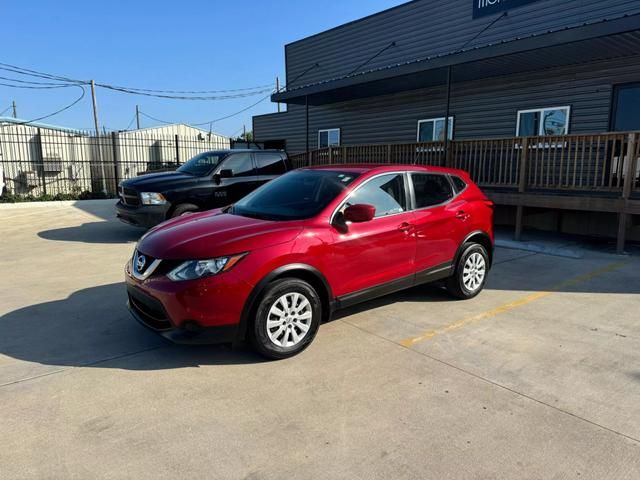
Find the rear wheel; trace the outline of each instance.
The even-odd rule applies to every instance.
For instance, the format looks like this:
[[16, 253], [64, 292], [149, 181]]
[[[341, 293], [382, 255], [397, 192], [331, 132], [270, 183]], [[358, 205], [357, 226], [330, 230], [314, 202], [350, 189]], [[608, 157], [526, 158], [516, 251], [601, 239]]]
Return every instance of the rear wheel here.
[[489, 261], [487, 251], [482, 245], [475, 243], [468, 243], [463, 246], [462, 252], [455, 267], [454, 274], [446, 280], [445, 285], [448, 292], [454, 296], [463, 299], [467, 299], [472, 298], [479, 294], [484, 287], [487, 277]]
[[170, 218], [175, 218], [181, 216], [185, 214], [196, 212], [199, 210], [199, 207], [196, 205], [188, 203], [183, 203], [185, 204], [180, 204], [175, 207], [171, 213]]
[[306, 348], [313, 340], [319, 327], [322, 310], [320, 298], [312, 286], [302, 280], [294, 278], [285, 278], [274, 282], [268, 286], [258, 305], [251, 333], [251, 340], [257, 351], [268, 358], [281, 359], [296, 355]]

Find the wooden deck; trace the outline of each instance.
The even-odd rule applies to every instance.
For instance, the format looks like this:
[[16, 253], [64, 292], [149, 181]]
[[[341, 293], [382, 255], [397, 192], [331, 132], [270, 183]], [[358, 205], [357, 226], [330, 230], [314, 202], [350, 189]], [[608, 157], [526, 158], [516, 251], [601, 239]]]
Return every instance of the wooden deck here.
[[411, 164], [445, 166], [466, 170], [480, 187], [499, 205], [508, 205], [517, 207], [515, 237], [519, 240], [522, 229], [523, 209], [527, 207], [616, 213], [619, 217], [617, 239], [618, 252], [624, 250], [629, 215], [640, 214], [640, 132], [615, 133], [589, 135], [578, 135], [461, 140], [451, 141], [445, 146], [444, 142], [396, 144], [379, 144], [330, 147], [290, 156], [296, 167], [334, 164], [371, 163]]

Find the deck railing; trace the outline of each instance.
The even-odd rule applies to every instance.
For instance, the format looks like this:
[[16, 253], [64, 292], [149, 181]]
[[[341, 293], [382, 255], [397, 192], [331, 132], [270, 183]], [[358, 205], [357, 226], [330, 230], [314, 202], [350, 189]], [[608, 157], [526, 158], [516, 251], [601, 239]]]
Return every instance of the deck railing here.
[[591, 135], [578, 135], [500, 138], [494, 139], [459, 140], [450, 142], [446, 150], [443, 142], [395, 144], [381, 144], [329, 147], [291, 156], [295, 167], [344, 163], [388, 163], [448, 166], [468, 171], [473, 179], [482, 187], [541, 191], [577, 191], [611, 193], [618, 193], [627, 198], [634, 192], [640, 194], [640, 132], [624, 133], [607, 133]]

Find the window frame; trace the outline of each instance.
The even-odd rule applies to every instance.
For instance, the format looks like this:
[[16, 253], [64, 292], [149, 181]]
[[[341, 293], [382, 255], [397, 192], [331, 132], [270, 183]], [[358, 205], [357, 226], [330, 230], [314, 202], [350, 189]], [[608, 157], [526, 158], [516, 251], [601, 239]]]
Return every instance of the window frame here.
[[[288, 170], [285, 160], [281, 152], [267, 151], [257, 151], [252, 153], [253, 158], [253, 162], [255, 166], [254, 170], [255, 170], [257, 176], [277, 176], [285, 174]], [[264, 174], [260, 173], [260, 169], [261, 169], [259, 161], [260, 156], [264, 156], [265, 155], [273, 155], [278, 156], [282, 165], [282, 172], [278, 174]]]
[[625, 83], [620, 83], [612, 85], [613, 90], [610, 109], [609, 128], [609, 132], [625, 132], [625, 130], [615, 130], [615, 126], [616, 122], [618, 106], [618, 99], [620, 91], [621, 90], [629, 88], [640, 88], [640, 82], [627, 82]]
[[[395, 174], [403, 176], [405, 191], [405, 195], [407, 199], [407, 210], [389, 215], [374, 217], [371, 221], [408, 213], [441, 207], [454, 201], [469, 188], [469, 184], [463, 180], [465, 184], [465, 188], [458, 192], [456, 189], [452, 178], [453, 174], [442, 172], [438, 172], [415, 170], [406, 170], [404, 171], [395, 171], [380, 173], [373, 176], [365, 180], [354, 188], [338, 205], [334, 210], [329, 218], [330, 225], [334, 224], [335, 218], [346, 202], [348, 198], [360, 188], [376, 178], [385, 175]], [[423, 174], [440, 175], [446, 177], [451, 189], [453, 196], [444, 202], [439, 204], [416, 208], [417, 204], [411, 174]]]
[[379, 219], [384, 219], [399, 215], [410, 213], [413, 209], [413, 201], [411, 196], [411, 192], [408, 175], [408, 171], [392, 171], [390, 172], [383, 172], [368, 178], [358, 185], [351, 191], [346, 196], [338, 205], [334, 210], [329, 218], [330, 225], [334, 225], [335, 218], [338, 213], [347, 202], [348, 198], [371, 181], [382, 176], [391, 175], [402, 175], [405, 196], [406, 204], [406, 210], [388, 215], [374, 217], [371, 221], [375, 221]]
[[[248, 154], [250, 157], [251, 163], [253, 167], [253, 173], [250, 175], [242, 176], [242, 178], [252, 177], [257, 176], [257, 162], [255, 156], [253, 152], [240, 152], [236, 151], [236, 152], [231, 151], [218, 165], [214, 168], [213, 175], [219, 174], [220, 171], [225, 169], [225, 163], [234, 156], [238, 156], [244, 154]], [[241, 178], [234, 175], [234, 176], [230, 178]]]
[[[515, 134], [516, 137], [525, 137], [519, 134], [521, 122], [521, 115], [528, 113], [540, 112], [542, 117], [545, 111], [552, 110], [566, 110], [566, 119], [565, 132], [561, 135], [569, 135], [569, 131], [571, 122], [571, 105], [567, 105], [563, 106], [545, 107], [539, 108], [519, 110], [517, 112], [517, 118]], [[547, 135], [541, 132], [544, 127], [544, 123], [541, 121], [538, 127], [538, 133], [531, 136], [548, 137], [558, 136], [556, 135]]]
[[[411, 209], [408, 211], [421, 211], [433, 208], [441, 207], [453, 201], [468, 188], [468, 184], [465, 182], [466, 185], [464, 189], [456, 193], [456, 189], [450, 174], [446, 173], [414, 170], [415, 171], [408, 171], [408, 186], [410, 191]], [[412, 177], [413, 174], [432, 175], [438, 175], [446, 177], [452, 192], [452, 196], [445, 201], [438, 204], [417, 208], [417, 202]]]
[[[327, 129], [319, 129], [317, 135], [317, 143], [318, 149], [323, 148], [327, 148], [335, 146], [340, 146], [341, 144], [342, 137], [341, 132], [341, 128], [329, 128]], [[320, 146], [320, 136], [322, 132], [327, 132], [327, 138], [329, 143], [330, 133], [334, 131], [338, 131], [338, 143], [336, 144], [329, 144], [328, 142], [328, 145], [323, 147]]]
[[[435, 137], [436, 122], [440, 120], [444, 121], [446, 117], [434, 117], [436, 118], [419, 119], [417, 123], [417, 127], [416, 140], [417, 143], [425, 143], [440, 142], [440, 140], [433, 140], [430, 142], [420, 142], [420, 127], [422, 123], [433, 122], [432, 138], [436, 138]], [[448, 132], [449, 139], [447, 140], [452, 141], [453, 139], [453, 135], [455, 127], [455, 116], [450, 114], [449, 118], [451, 122], [451, 127]]]

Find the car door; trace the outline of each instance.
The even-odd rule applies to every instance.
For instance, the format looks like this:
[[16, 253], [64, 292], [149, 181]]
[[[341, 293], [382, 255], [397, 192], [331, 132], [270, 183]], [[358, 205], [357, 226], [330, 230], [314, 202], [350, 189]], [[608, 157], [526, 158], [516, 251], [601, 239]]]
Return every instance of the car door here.
[[[259, 183], [252, 152], [240, 152], [230, 154], [218, 167], [214, 175], [214, 180], [217, 185], [214, 190], [212, 199], [216, 206], [221, 206], [231, 204], [242, 198], [259, 186]], [[228, 178], [221, 174], [223, 171], [231, 174]]]
[[[368, 295], [373, 297], [409, 286], [413, 283], [414, 263], [416, 243], [412, 225], [414, 215], [409, 210], [409, 199], [406, 173], [395, 173], [381, 174], [367, 180], [350, 194], [337, 210], [332, 221], [333, 235], [331, 274], [330, 282], [334, 287], [334, 295], [340, 298], [343, 306], [363, 300]], [[345, 208], [355, 204], [370, 204], [376, 208], [375, 218], [367, 222], [357, 223], [348, 223], [341, 221], [340, 217]]]
[[464, 237], [467, 214], [464, 210], [464, 200], [458, 197], [454, 198], [454, 191], [447, 174], [426, 172], [411, 172], [409, 176], [414, 206], [414, 220], [416, 240], [416, 252], [415, 265], [418, 281], [428, 280], [428, 276], [453, 261], [456, 252]]
[[256, 162], [258, 182], [261, 185], [279, 176], [286, 172], [286, 167], [282, 153], [276, 152], [268, 152], [256, 151], [254, 155]]

